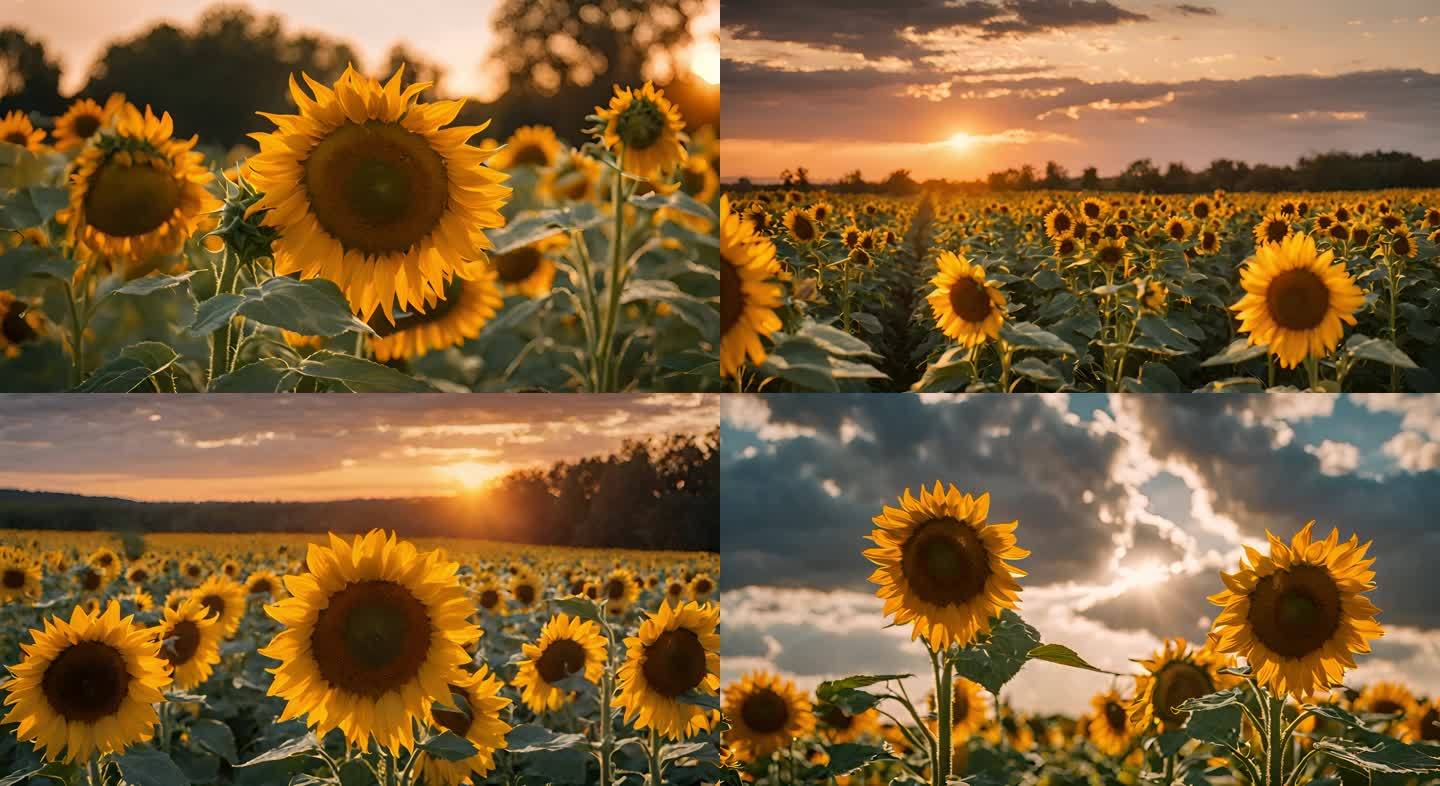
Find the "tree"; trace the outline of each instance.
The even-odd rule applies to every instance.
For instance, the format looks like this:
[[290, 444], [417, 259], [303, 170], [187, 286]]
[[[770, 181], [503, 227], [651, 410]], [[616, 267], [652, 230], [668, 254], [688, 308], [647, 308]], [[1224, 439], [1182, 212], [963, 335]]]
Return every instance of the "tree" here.
[[57, 116], [65, 110], [65, 103], [59, 92], [61, 69], [58, 63], [46, 53], [43, 43], [31, 39], [21, 30], [11, 27], [0, 29], [0, 110], [7, 111], [17, 109], [28, 112], [33, 111]]
[[1101, 184], [1096, 167], [1092, 166], [1083, 169], [1080, 185], [1081, 190], [1098, 190]]
[[909, 194], [917, 192], [920, 185], [911, 177], [909, 169], [900, 169], [891, 173], [881, 184], [882, 189], [888, 193], [895, 194]]
[[1046, 162], [1045, 169], [1045, 174], [1042, 184], [1045, 188], [1055, 190], [1067, 188], [1069, 184], [1069, 175], [1065, 168], [1052, 160]]
[[1121, 190], [1132, 191], [1158, 191], [1163, 184], [1163, 179], [1158, 169], [1149, 158], [1132, 162], [1121, 174], [1119, 178], [1119, 186]]
[[863, 188], [866, 184], [861, 170], [857, 169], [844, 174], [839, 181], [839, 185], [855, 189]]
[[1195, 190], [1194, 176], [1182, 162], [1172, 162], [1168, 166], [1163, 179], [1163, 190], [1168, 193], [1183, 193]]
[[808, 168], [801, 166], [795, 170], [795, 185], [802, 189], [808, 189], [810, 185]]

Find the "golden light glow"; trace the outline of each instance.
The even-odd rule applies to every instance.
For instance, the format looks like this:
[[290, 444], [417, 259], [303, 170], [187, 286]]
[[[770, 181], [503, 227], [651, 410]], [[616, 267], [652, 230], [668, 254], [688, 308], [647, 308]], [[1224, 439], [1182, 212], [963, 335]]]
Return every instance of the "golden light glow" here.
[[490, 481], [504, 474], [507, 470], [505, 466], [480, 462], [458, 462], [435, 468], [441, 473], [457, 483], [463, 489], [469, 491], [477, 490]]
[[712, 39], [703, 39], [696, 42], [691, 51], [690, 67], [693, 73], [707, 84], [716, 85], [720, 84], [721, 56], [718, 42]]
[[977, 139], [971, 134], [964, 132], [957, 132], [947, 139], [946, 142], [951, 148], [957, 151], [965, 151], [975, 146]]

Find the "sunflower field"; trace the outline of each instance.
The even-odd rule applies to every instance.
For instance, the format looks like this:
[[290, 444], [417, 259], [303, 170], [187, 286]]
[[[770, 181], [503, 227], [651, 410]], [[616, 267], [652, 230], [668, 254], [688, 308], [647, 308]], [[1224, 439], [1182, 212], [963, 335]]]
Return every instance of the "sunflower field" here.
[[[1274, 786], [1440, 783], [1440, 697], [1423, 698], [1395, 681], [1347, 688], [1343, 679], [1385, 631], [1367, 594], [1377, 586], [1368, 544], [1305, 524], [1287, 541], [1270, 533], [1267, 553], [1249, 547], [1234, 571], [1220, 573], [1209, 601], [1218, 608], [1205, 642], [1168, 639], [1153, 653], [1134, 653], [1135, 674], [1100, 670], [1063, 644], [1049, 643], [1018, 614], [1025, 550], [1017, 522], [988, 522], [989, 494], [975, 496], [938, 484], [883, 508], [863, 556], [871, 562], [886, 624], [905, 627], [928, 654], [933, 671], [917, 679], [934, 687], [924, 696], [905, 687], [915, 674], [856, 675], [820, 683], [812, 695], [781, 675], [757, 670], [723, 688], [724, 757], [755, 784], [820, 784], [1100, 786], [1243, 784]], [[1004, 690], [1031, 659], [1111, 675], [1110, 687], [1095, 695], [1083, 717], [1029, 716], [1004, 703]]]
[[536, 391], [706, 390], [718, 388], [717, 140], [709, 127], [689, 136], [679, 110], [654, 86], [618, 87], [584, 130], [523, 126], [507, 139], [488, 138], [483, 125], [454, 125], [465, 101], [423, 99], [429, 83], [409, 83], [402, 68], [383, 84], [349, 69], [333, 84], [289, 82], [295, 114], [260, 113], [274, 129], [252, 135], [257, 148], [217, 149], [176, 135], [176, 122], [160, 107], [138, 107], [117, 94], [103, 104], [83, 98], [58, 119], [13, 112], [0, 119], [0, 377], [6, 390], [281, 392], [286, 391]]
[[165, 533], [144, 536], [7, 530], [0, 537], [0, 662], [7, 668], [0, 694], [0, 785], [182, 786], [186, 784], [384, 786], [715, 783], [722, 774], [717, 744], [719, 660], [718, 560], [714, 554], [573, 549], [454, 539], [411, 542], [380, 530], [349, 537], [266, 536]]
[[1106, 193], [1087, 196], [1067, 192], [899, 197], [788, 190], [732, 192], [722, 200], [722, 375], [734, 390], [1093, 391], [1145, 392], [1301, 390], [1384, 392], [1440, 391], [1440, 192], [1411, 190], [1361, 192], [1168, 195]]

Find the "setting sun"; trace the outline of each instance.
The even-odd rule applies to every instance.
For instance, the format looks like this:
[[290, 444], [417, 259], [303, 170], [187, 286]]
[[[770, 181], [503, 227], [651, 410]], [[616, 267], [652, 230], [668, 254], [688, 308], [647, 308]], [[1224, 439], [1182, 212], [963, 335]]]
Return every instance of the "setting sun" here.
[[505, 473], [506, 466], [479, 462], [458, 462], [435, 468], [440, 472], [457, 483], [460, 488], [467, 491], [477, 490], [490, 481]]
[[718, 85], [721, 79], [720, 72], [721, 55], [718, 43], [712, 40], [701, 39], [692, 47], [690, 65], [694, 74], [709, 85]]
[[958, 132], [947, 138], [946, 143], [953, 149], [959, 151], [964, 151], [973, 147], [977, 141], [975, 137], [965, 132]]

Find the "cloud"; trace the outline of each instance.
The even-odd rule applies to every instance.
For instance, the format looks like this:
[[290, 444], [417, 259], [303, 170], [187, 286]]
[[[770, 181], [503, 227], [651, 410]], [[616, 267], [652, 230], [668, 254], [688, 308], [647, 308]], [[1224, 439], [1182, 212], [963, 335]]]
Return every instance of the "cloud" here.
[[1319, 468], [1322, 474], [1333, 476], [1343, 475], [1352, 472], [1359, 464], [1359, 450], [1355, 445], [1326, 439], [1317, 446], [1313, 445], [1306, 445], [1304, 449], [1319, 459], [1320, 463]]
[[1114, 112], [1128, 112], [1148, 110], [1168, 105], [1175, 101], [1176, 94], [1173, 90], [1152, 99], [1125, 101], [1116, 101], [1106, 98], [1080, 105], [1065, 106], [1052, 109], [1037, 115], [1036, 120], [1043, 120], [1058, 114], [1073, 120], [1078, 119], [1082, 110]]
[[1398, 466], [1408, 472], [1425, 472], [1440, 469], [1440, 442], [1433, 440], [1418, 432], [1406, 431], [1396, 435], [1386, 442], [1383, 447], [1384, 454], [1395, 459]]
[[1186, 3], [1173, 5], [1174, 10], [1183, 15], [1192, 16], [1217, 16], [1219, 12], [1215, 7]]

